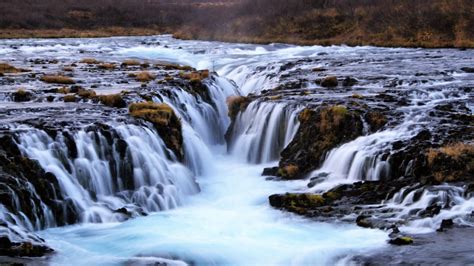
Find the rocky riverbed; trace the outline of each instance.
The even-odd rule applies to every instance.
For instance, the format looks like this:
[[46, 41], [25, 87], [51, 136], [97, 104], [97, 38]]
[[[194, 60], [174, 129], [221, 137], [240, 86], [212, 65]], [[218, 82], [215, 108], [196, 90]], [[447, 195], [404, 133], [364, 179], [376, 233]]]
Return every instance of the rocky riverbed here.
[[[38, 230], [75, 224], [124, 222], [129, 219], [182, 207], [194, 194], [205, 193], [200, 184], [210, 172], [217, 153], [223, 150], [233, 158], [260, 168], [268, 182], [285, 188], [265, 191], [265, 205], [306, 217], [307, 221], [355, 224], [359, 227], [384, 230], [394, 245], [410, 245], [413, 249], [389, 251], [394, 261], [413, 263], [430, 262], [428, 257], [419, 255], [424, 249], [435, 250], [442, 243], [452, 243], [453, 255], [461, 244], [446, 236], [472, 233], [468, 227], [474, 226], [474, 144], [472, 50], [440, 49], [389, 49], [369, 47], [303, 47], [283, 45], [262, 46], [174, 40], [168, 36], [129, 38], [37, 40], [4, 40], [0, 46], [0, 167], [1, 239], [0, 256], [42, 256], [52, 251], [47, 242], [37, 234]], [[346, 259], [358, 263], [385, 263], [380, 252], [373, 255], [356, 254]], [[463, 256], [462, 263], [473, 259]]]

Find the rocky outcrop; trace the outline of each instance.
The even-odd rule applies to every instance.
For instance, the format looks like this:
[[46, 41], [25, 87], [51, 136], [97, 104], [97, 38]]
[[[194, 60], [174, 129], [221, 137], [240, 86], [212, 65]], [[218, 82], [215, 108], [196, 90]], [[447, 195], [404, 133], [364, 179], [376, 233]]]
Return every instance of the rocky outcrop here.
[[310, 171], [320, 166], [324, 159], [325, 154], [337, 146], [347, 142], [363, 134], [363, 123], [359, 115], [354, 111], [349, 110], [346, 106], [340, 105], [333, 106], [323, 106], [315, 110], [309, 109], [304, 110], [299, 114], [300, 127], [296, 135], [290, 144], [282, 151], [278, 174], [281, 177], [285, 179], [297, 179], [302, 177]]

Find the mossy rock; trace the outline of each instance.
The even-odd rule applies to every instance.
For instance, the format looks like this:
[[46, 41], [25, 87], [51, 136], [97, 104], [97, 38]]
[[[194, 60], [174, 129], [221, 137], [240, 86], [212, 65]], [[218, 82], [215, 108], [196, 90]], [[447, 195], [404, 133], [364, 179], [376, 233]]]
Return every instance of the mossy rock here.
[[16, 102], [23, 102], [30, 101], [32, 96], [31, 92], [27, 91], [23, 89], [18, 89], [17, 91], [13, 93], [13, 100]]
[[333, 76], [329, 76], [322, 79], [320, 85], [323, 87], [337, 87], [338, 85], [338, 81], [337, 77]]
[[183, 153], [183, 142], [181, 121], [170, 106], [164, 103], [144, 102], [134, 103], [129, 106], [129, 114], [133, 117], [147, 121], [152, 123], [167, 146], [169, 148], [174, 152], [178, 159], [182, 160], [184, 156]]
[[397, 246], [406, 245], [410, 245], [414, 243], [414, 242], [413, 238], [405, 236], [401, 236], [401, 237], [394, 238], [389, 240], [388, 242], [393, 245], [399, 245]]

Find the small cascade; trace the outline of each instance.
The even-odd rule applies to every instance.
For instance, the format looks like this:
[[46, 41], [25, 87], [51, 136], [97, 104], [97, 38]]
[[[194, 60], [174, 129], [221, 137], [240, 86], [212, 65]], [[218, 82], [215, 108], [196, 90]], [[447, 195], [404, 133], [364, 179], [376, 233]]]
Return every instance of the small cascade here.
[[464, 100], [466, 96], [459, 96], [452, 89], [436, 90], [431, 90], [427, 89], [426, 91], [415, 91], [410, 95], [410, 99], [413, 105], [403, 110], [404, 114], [404, 120], [397, 126], [379, 131], [368, 135], [362, 136], [352, 141], [338, 147], [329, 152], [321, 168], [309, 173], [308, 178], [319, 178], [323, 179], [316, 186], [312, 187], [311, 191], [320, 191], [327, 190], [339, 184], [346, 183], [352, 183], [363, 180], [370, 181], [375, 181], [390, 177], [391, 172], [389, 163], [390, 155], [394, 152], [393, 147], [393, 143], [400, 141], [410, 140], [423, 130], [428, 129], [433, 126], [430, 119], [427, 115], [428, 111], [433, 109], [438, 103], [456, 100]]
[[275, 103], [254, 101], [247, 107], [245, 111], [238, 114], [230, 133], [229, 152], [251, 163], [264, 163], [276, 160], [279, 158], [280, 153], [289, 143], [297, 132], [299, 126], [298, 115], [300, 108], [282, 103]]
[[184, 166], [171, 157], [172, 153], [166, 147], [155, 131], [143, 126], [127, 125], [110, 126], [107, 133], [113, 137], [107, 137], [102, 130], [96, 131], [86, 129], [75, 132], [68, 132], [60, 133], [53, 139], [44, 131], [36, 129], [20, 129], [25, 132], [19, 133], [19, 147], [29, 157], [38, 161], [45, 171], [53, 173], [58, 180], [63, 198], [72, 203], [74, 211], [81, 222], [106, 222], [123, 220], [124, 216], [116, 211], [125, 207], [130, 213], [151, 212], [173, 208], [181, 204], [186, 195], [197, 193], [199, 189], [193, 178], [193, 174]]
[[225, 146], [225, 142], [224, 135], [230, 123], [227, 106], [225, 101], [229, 96], [239, 94], [239, 92], [235, 86], [226, 79], [217, 76], [204, 83], [208, 89], [207, 92], [210, 99], [206, 100], [199, 95], [195, 94], [191, 94], [183, 90], [173, 90], [170, 95], [163, 95], [152, 98], [156, 102], [163, 102], [171, 106], [182, 122], [185, 154], [185, 163], [195, 174], [203, 174], [209, 166], [208, 162], [211, 160], [211, 148], [218, 146]]
[[443, 185], [419, 188], [405, 188], [401, 190], [388, 200], [384, 208], [392, 211], [396, 209], [393, 220], [398, 221], [408, 220], [409, 221], [402, 229], [419, 233], [424, 231], [428, 232], [437, 230], [440, 227], [443, 220], [452, 219], [456, 224], [470, 226], [474, 226], [474, 218], [472, 214], [474, 210], [474, 200], [473, 193], [468, 191], [466, 187], [445, 184]]

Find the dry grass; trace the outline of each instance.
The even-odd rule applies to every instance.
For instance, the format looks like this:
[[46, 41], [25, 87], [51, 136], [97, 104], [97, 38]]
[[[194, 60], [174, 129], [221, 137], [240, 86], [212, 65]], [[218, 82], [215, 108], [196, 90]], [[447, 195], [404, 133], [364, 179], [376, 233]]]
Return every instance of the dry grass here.
[[68, 72], [73, 72], [74, 70], [74, 68], [70, 66], [65, 66], [67, 67], [63, 67], [63, 71]]
[[147, 36], [165, 33], [160, 29], [152, 27], [145, 28], [103, 27], [105, 28], [89, 29], [88, 30], [82, 29], [74, 29], [70, 28], [56, 29], [0, 29], [0, 39], [25, 38], [93, 38], [117, 36]]
[[70, 90], [68, 87], [62, 87], [57, 89], [57, 93], [66, 94], [67, 94], [71, 91]]
[[81, 97], [82, 98], [88, 99], [92, 98], [96, 96], [96, 92], [93, 90], [82, 89], [78, 91], [77, 95]]
[[126, 107], [126, 103], [121, 94], [111, 94], [109, 95], [100, 95], [99, 97], [99, 101], [103, 104], [110, 107], [121, 108], [122, 108]]
[[98, 65], [98, 68], [104, 70], [112, 70], [116, 68], [116, 65], [112, 63], [102, 63]]
[[69, 95], [65, 95], [63, 99], [65, 103], [66, 102], [76, 102], [77, 99], [75, 95], [71, 94]]
[[330, 133], [334, 134], [334, 131], [341, 123], [346, 117], [349, 113], [349, 111], [346, 106], [340, 105], [337, 105], [325, 108], [320, 111], [320, 125], [319, 123], [320, 132], [325, 133]]
[[280, 176], [286, 179], [292, 179], [296, 178], [299, 173], [299, 168], [297, 165], [293, 164], [289, 164], [289, 165], [283, 167], [279, 169], [278, 174]]
[[131, 74], [131, 76], [135, 78], [137, 81], [142, 82], [148, 82], [153, 80], [157, 77], [151, 73], [147, 71], [141, 71], [143, 72], [135, 73]]
[[144, 102], [139, 103], [134, 103], [129, 106], [129, 111], [130, 115], [136, 118], [140, 118], [153, 123], [156, 125], [164, 126], [168, 126], [173, 116], [175, 116], [173, 109], [169, 105], [162, 103]]
[[85, 58], [81, 60], [80, 63], [92, 65], [93, 64], [100, 64], [100, 61], [96, 60], [98, 59], [92, 58]]
[[244, 111], [247, 106], [249, 103], [249, 98], [242, 96], [229, 96], [226, 101], [228, 108], [228, 115], [233, 119], [236, 117], [239, 112]]
[[29, 72], [29, 70], [18, 68], [15, 67], [9, 64], [5, 63], [0, 63], [0, 73], [14, 73]]
[[41, 79], [40, 80], [47, 83], [64, 84], [75, 84], [75, 81], [71, 78], [66, 76], [60, 75], [48, 75], [41, 77]]
[[199, 71], [185, 72], [183, 71], [179, 73], [179, 74], [181, 78], [189, 80], [192, 82], [200, 82], [205, 79], [209, 77], [210, 73], [209, 74], [209, 70], [203, 70]]
[[454, 143], [442, 147], [438, 149], [429, 149], [427, 153], [428, 164], [433, 165], [435, 162], [436, 158], [439, 158], [441, 154], [442, 155], [446, 156], [454, 160], [460, 160], [460, 159], [463, 155], [470, 154], [474, 154], [474, 145], [472, 144], [460, 143]]
[[132, 66], [140, 66], [141, 64], [141, 62], [137, 60], [134, 60], [130, 59], [128, 60], [124, 60], [121, 65], [125, 67]]

